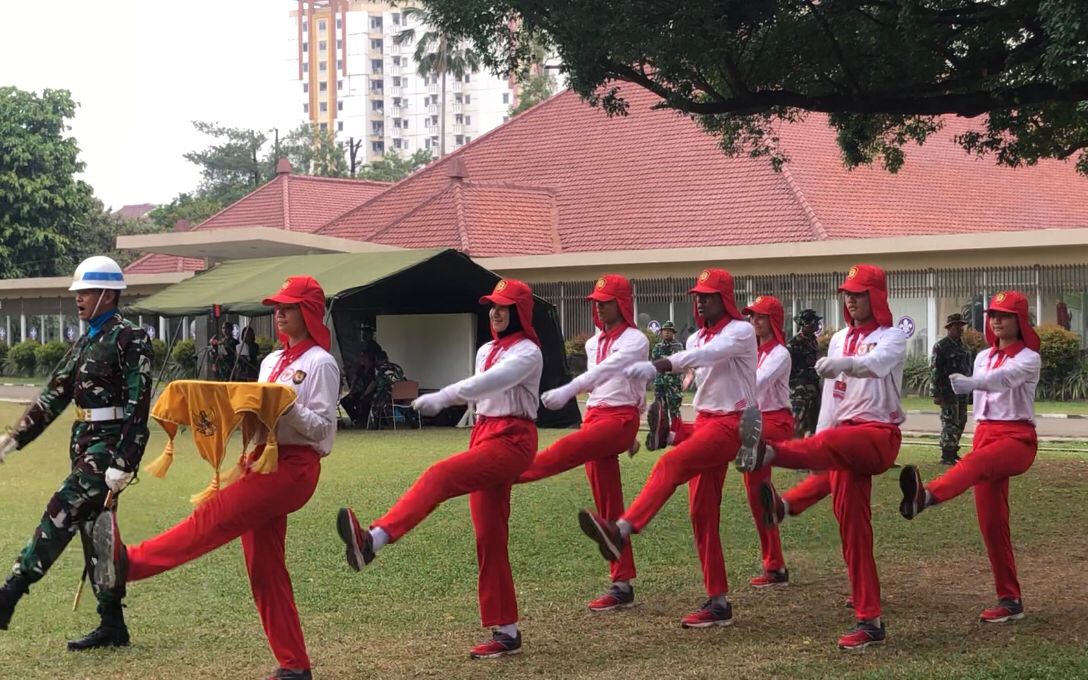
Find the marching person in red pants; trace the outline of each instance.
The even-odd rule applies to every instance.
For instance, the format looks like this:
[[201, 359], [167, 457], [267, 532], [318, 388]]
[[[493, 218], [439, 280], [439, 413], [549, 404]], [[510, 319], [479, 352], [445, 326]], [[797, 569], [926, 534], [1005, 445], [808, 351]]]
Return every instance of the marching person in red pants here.
[[[816, 371], [826, 379], [817, 433], [804, 439], [769, 443], [752, 435], [758, 428], [745, 417], [740, 437], [744, 443], [737, 457], [737, 467], [745, 473], [771, 464], [786, 468], [830, 471], [826, 479], [817, 474], [801, 484], [811, 501], [830, 487], [858, 625], [837, 641], [841, 650], [860, 650], [870, 645], [884, 643], [886, 636], [881, 614], [879, 579], [874, 558], [871, 518], [871, 482], [874, 475], [882, 474], [895, 463], [901, 440], [899, 425], [905, 419], [901, 404], [901, 382], [906, 353], [906, 336], [893, 325], [884, 270], [869, 264], [852, 267], [839, 290], [844, 294], [844, 317], [850, 325], [832, 336], [827, 355], [816, 363]], [[767, 513], [777, 523], [784, 517], [785, 507], [771, 484], [765, 484]]]
[[[518, 484], [540, 480], [584, 464], [599, 515], [609, 519], [619, 519], [625, 509], [618, 456], [628, 451], [636, 441], [641, 413], [645, 407], [645, 383], [641, 380], [632, 380], [623, 375], [624, 369], [648, 358], [649, 344], [646, 335], [637, 328], [634, 319], [633, 289], [626, 277], [609, 274], [599, 279], [588, 299], [593, 301], [593, 321], [600, 332], [586, 341], [587, 370], [566, 385], [544, 393], [540, 400], [547, 409], [560, 409], [578, 394], [589, 392], [584, 420], [579, 430], [560, 439], [536, 455], [531, 467], [519, 476]], [[634, 606], [634, 592], [630, 581], [637, 575], [629, 544], [624, 549], [619, 560], [611, 563], [611, 585], [607, 592], [587, 604], [590, 610], [599, 612]]]
[[[697, 415], [691, 433], [658, 460], [641, 492], [617, 521], [582, 510], [578, 516], [583, 532], [597, 543], [604, 558], [619, 561], [633, 533], [641, 532], [682, 483], [689, 482], [689, 507], [708, 600], [701, 608], [680, 620], [685, 629], [729, 625], [733, 622], [731, 605], [727, 599], [728, 586], [719, 530], [722, 490], [728, 465], [739, 449], [738, 428], [742, 410], [756, 403], [756, 374], [757, 352], [755, 333], [736, 308], [732, 275], [721, 269], [704, 269], [690, 293], [695, 295], [695, 314], [700, 330], [688, 338], [687, 349], [671, 356], [635, 364], [624, 371], [627, 377], [647, 382], [659, 373], [681, 372], [694, 367], [698, 388], [693, 403]], [[754, 412], [758, 431], [759, 419], [758, 409]]]
[[337, 522], [338, 533], [346, 545], [347, 562], [356, 572], [371, 562], [381, 548], [400, 539], [445, 501], [467, 493], [476, 538], [478, 566], [478, 597], [483, 627], [493, 628], [492, 638], [470, 650], [471, 659], [488, 659], [521, 653], [522, 640], [518, 625], [518, 608], [508, 553], [508, 525], [511, 485], [531, 466], [537, 447], [536, 419], [543, 362], [538, 337], [532, 326], [533, 295], [529, 286], [519, 280], [500, 280], [491, 294], [480, 298], [481, 305], [491, 305], [490, 320], [493, 340], [483, 345], [476, 355], [476, 375], [416, 399], [412, 408], [429, 417], [454, 404], [475, 403], [477, 418], [467, 451], [449, 457], [429, 467], [387, 513], [364, 529], [350, 508], [340, 509]]
[[[326, 298], [318, 282], [309, 276], [289, 277], [280, 291], [262, 302], [273, 307], [278, 334], [285, 349], [271, 353], [261, 364], [259, 381], [282, 384], [296, 390], [297, 400], [278, 420], [278, 467], [269, 475], [248, 471], [237, 481], [218, 492], [177, 525], [155, 537], [133, 546], [123, 545], [114, 512], [106, 510], [96, 521], [93, 537], [97, 561], [94, 576], [100, 589], [114, 589], [128, 582], [139, 581], [180, 566], [240, 537], [254, 598], [268, 642], [280, 666], [269, 679], [308, 680], [311, 676], [310, 664], [285, 562], [287, 515], [301, 509], [311, 497], [319, 479], [321, 458], [330, 454], [335, 436], [340, 377], [337, 363], [329, 353], [330, 332], [323, 322]], [[262, 444], [251, 454], [250, 462], [256, 460], [264, 449]]]
[[986, 546], [998, 596], [998, 605], [984, 610], [980, 616], [982, 623], [1003, 623], [1023, 618], [1024, 614], [1009, 526], [1009, 478], [1026, 472], [1036, 459], [1037, 443], [1034, 416], [1034, 399], [1041, 368], [1040, 338], [1030, 324], [1028, 300], [1019, 292], [1008, 291], [996, 294], [987, 310], [986, 335], [990, 348], [976, 356], [973, 377], [953, 373], [950, 378], [955, 394], [973, 393], [974, 414], [976, 425], [971, 452], [949, 471], [925, 486], [915, 465], [903, 467], [899, 482], [904, 496], [899, 510], [905, 518], [912, 519], [927, 508], [954, 499], [969, 488], [973, 490], [980, 530]]
[[[783, 332], [784, 308], [778, 299], [770, 295], [757, 297], [753, 303], [742, 311], [748, 315], [756, 335], [757, 347], [756, 393], [758, 407], [762, 415], [762, 437], [768, 441], [789, 440], [793, 435], [794, 423], [790, 401], [789, 377], [791, 370], [791, 356], [786, 346]], [[788, 571], [785, 564], [777, 525], [764, 522], [760, 493], [761, 486], [771, 480], [771, 467], [765, 467], [743, 474], [747, 498], [760, 540], [763, 572], [750, 580], [750, 585], [758, 589], [788, 585]]]

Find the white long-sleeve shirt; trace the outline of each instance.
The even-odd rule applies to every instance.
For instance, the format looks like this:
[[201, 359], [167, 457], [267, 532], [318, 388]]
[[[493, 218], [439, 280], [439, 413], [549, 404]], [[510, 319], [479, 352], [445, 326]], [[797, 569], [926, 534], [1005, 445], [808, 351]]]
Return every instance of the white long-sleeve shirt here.
[[790, 397], [789, 379], [792, 362], [788, 349], [783, 344], [776, 344], [765, 354], [757, 354], [756, 389], [759, 410], [763, 412], [770, 412], [791, 408]]
[[512, 416], [536, 420], [539, 400], [539, 388], [543, 365], [542, 353], [537, 345], [528, 339], [522, 339], [500, 353], [491, 367], [485, 370], [485, 363], [493, 345], [493, 341], [484, 344], [476, 354], [475, 375], [446, 387], [441, 392], [455, 403], [475, 403], [477, 414], [489, 417]]
[[[901, 404], [902, 375], [906, 356], [907, 339], [904, 333], [896, 327], [878, 327], [861, 337], [853, 354], [854, 368], [849, 372], [825, 379], [817, 431], [851, 420], [900, 424], [906, 419]], [[850, 329], [845, 328], [832, 335], [828, 350], [828, 357], [839, 358], [846, 356], [846, 339]]]
[[603, 333], [599, 333], [589, 338], [585, 344], [587, 360], [587, 370], [569, 383], [580, 393], [590, 392], [586, 406], [636, 406], [641, 411], [645, 409], [645, 382], [641, 380], [631, 380], [623, 375], [624, 369], [638, 362], [647, 360], [649, 352], [649, 342], [644, 333], [634, 328], [627, 327], [612, 343], [603, 359], [598, 363], [598, 353]]
[[757, 349], [754, 332], [750, 324], [734, 319], [723, 327], [720, 332], [708, 339], [702, 330], [688, 337], [686, 349], [668, 357], [674, 372], [682, 372], [693, 367], [698, 388], [692, 404], [697, 412], [730, 413], [740, 411], [752, 404], [756, 404], [756, 377]]
[[1040, 354], [1024, 346], [1013, 356], [998, 356], [995, 349], [985, 350], [976, 355], [973, 377], [977, 381], [977, 389], [973, 392], [974, 414], [976, 421], [1025, 421], [1034, 423], [1034, 399], [1041, 368]]
[[[315, 346], [310, 348], [281, 372], [276, 382], [291, 388], [296, 392], [296, 400], [292, 407], [279, 419], [276, 432], [280, 444], [309, 446], [325, 457], [331, 452], [337, 429], [337, 409], [340, 387], [340, 371], [335, 359], [321, 347]], [[267, 382], [284, 351], [278, 350], [270, 354], [262, 361], [258, 381]]]

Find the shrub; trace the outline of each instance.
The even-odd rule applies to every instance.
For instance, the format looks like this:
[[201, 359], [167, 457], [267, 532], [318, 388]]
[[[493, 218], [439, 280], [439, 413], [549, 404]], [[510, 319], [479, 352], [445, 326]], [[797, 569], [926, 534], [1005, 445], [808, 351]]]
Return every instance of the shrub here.
[[972, 353], [972, 355], [976, 355], [981, 351], [987, 347], [987, 343], [983, 333], [974, 329], [969, 327], [965, 327], [962, 337], [964, 343]]
[[48, 375], [53, 371], [66, 355], [68, 351], [69, 345], [62, 341], [56, 340], [45, 344], [39, 345], [35, 348], [35, 357], [36, 369], [39, 374]]
[[34, 374], [36, 363], [36, 350], [40, 345], [36, 341], [30, 340], [25, 340], [13, 346], [9, 351], [5, 367], [7, 372], [11, 375], [16, 375], [29, 377]]
[[818, 336], [819, 352], [820, 357], [826, 357], [831, 337], [837, 332], [837, 329], [826, 329], [825, 327], [824, 333]]
[[265, 357], [276, 349], [278, 342], [272, 338], [267, 336], [255, 336], [255, 342], [257, 343], [259, 352], [258, 357], [258, 366]]
[[165, 341], [155, 338], [151, 342], [153, 353], [153, 370], [157, 372], [161, 370], [166, 359], [167, 347]]
[[1042, 366], [1039, 387], [1041, 396], [1052, 396], [1062, 391], [1062, 384], [1081, 362], [1079, 337], [1074, 333], [1054, 324], [1047, 324], [1036, 328], [1040, 337]]
[[178, 370], [178, 377], [187, 378], [192, 378], [196, 377], [197, 369], [197, 356], [195, 344], [194, 340], [181, 340], [175, 344], [171, 354], [171, 358]]
[[10, 348], [10, 346], [5, 342], [0, 342], [0, 366], [3, 366], [6, 361]]
[[1050, 398], [1063, 401], [1088, 400], [1088, 358], [1081, 357], [1063, 381], [1059, 384], [1051, 395], [1040, 394], [1041, 398]]
[[589, 336], [581, 334], [565, 342], [565, 347], [568, 371], [573, 375], [578, 375], [585, 371], [587, 366], [587, 359], [585, 351], [585, 344]]
[[931, 373], [929, 359], [922, 355], [912, 355], [907, 357], [904, 367], [903, 380], [903, 391], [907, 394], [915, 394], [919, 396], [929, 396], [931, 385]]

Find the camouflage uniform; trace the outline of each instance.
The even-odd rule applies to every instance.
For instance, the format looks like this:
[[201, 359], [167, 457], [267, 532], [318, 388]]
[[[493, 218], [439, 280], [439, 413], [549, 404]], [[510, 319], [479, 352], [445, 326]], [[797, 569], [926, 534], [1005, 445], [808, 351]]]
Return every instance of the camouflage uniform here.
[[789, 381], [791, 406], [795, 424], [795, 436], [799, 438], [815, 433], [821, 404], [820, 379], [814, 368], [820, 353], [818, 338], [814, 333], [807, 333], [803, 330], [788, 341], [787, 347], [790, 353], [792, 365]]
[[[36, 439], [73, 401], [78, 408], [123, 407], [124, 419], [90, 423], [77, 420], [72, 427], [70, 454], [72, 470], [49, 501], [41, 522], [14, 565], [12, 573], [29, 584], [40, 581], [78, 530], [81, 534], [86, 567], [92, 569], [91, 530], [104, 502], [108, 489], [103, 476], [109, 466], [128, 472], [136, 472], [148, 440], [148, 419], [151, 391], [152, 346], [144, 331], [116, 315], [106, 321], [93, 339], [88, 334], [81, 337], [11, 434], [20, 449]], [[101, 615], [108, 606], [118, 607], [124, 590], [107, 593], [96, 590]]]
[[960, 340], [946, 335], [935, 343], [931, 357], [931, 393], [935, 400], [940, 399], [940, 409], [941, 431], [940, 444], [943, 462], [949, 463], [957, 460], [960, 440], [967, 421], [968, 395], [957, 395], [953, 392], [949, 378], [952, 373], [971, 375], [973, 359], [970, 349]]
[[[663, 403], [671, 420], [680, 417], [682, 401], [682, 389], [683, 373], [660, 373], [653, 379], [654, 393], [654, 399]], [[685, 349], [677, 340], [669, 341], [662, 340], [655, 344], [651, 352], [651, 361], [670, 356]]]
[[[405, 380], [403, 369], [395, 363], [387, 361], [382, 361], [375, 367], [374, 378], [375, 387], [371, 404], [371, 422], [380, 423], [382, 418], [386, 413], [386, 409], [390, 402], [392, 395], [393, 384]], [[396, 414], [388, 414], [392, 417]]]

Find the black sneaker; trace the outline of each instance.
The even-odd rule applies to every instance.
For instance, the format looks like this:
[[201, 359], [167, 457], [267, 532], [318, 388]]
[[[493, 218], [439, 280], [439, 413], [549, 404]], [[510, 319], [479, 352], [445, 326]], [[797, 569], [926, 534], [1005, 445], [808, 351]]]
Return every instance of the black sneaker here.
[[681, 618], [681, 627], [696, 629], [732, 625], [733, 617], [731, 603], [727, 602], [723, 605], [715, 604], [712, 600], [708, 600], [700, 609]]
[[953, 466], [958, 463], [962, 459], [958, 455], [953, 453], [949, 455], [947, 454], [942, 456], [938, 463], [942, 465]]
[[735, 461], [736, 468], [742, 472], [750, 472], [763, 466], [766, 450], [766, 444], [762, 439], [762, 415], [756, 405], [745, 408], [741, 416], [738, 431], [740, 446]]
[[130, 637], [127, 627], [122, 622], [119, 626], [103, 623], [84, 637], [76, 640], [72, 640], [67, 643], [67, 650], [72, 651], [83, 651], [91, 649], [126, 646], [130, 646]]
[[618, 561], [621, 555], [626, 543], [615, 521], [602, 518], [582, 508], [578, 514], [580, 527], [585, 535], [595, 541], [598, 545], [601, 554], [607, 561]]
[[353, 511], [349, 508], [341, 508], [338, 513], [337, 522], [337, 530], [340, 537], [346, 545], [346, 559], [350, 567], [355, 571], [359, 571], [376, 557], [373, 548], [373, 539], [369, 531], [363, 529], [357, 519]]
[[668, 443], [669, 425], [669, 420], [663, 400], [655, 400], [648, 409], [647, 414], [647, 419], [649, 430], [646, 439], [646, 448], [651, 451], [660, 449], [665, 447]]
[[999, 624], [1019, 620], [1024, 618], [1024, 609], [1022, 603], [1019, 601], [1008, 599], [1001, 599], [995, 607], [988, 608], [981, 613], [980, 617], [980, 621], [984, 623]]
[[903, 517], [909, 520], [914, 518], [924, 510], [926, 493], [921, 476], [916, 466], [908, 465], [902, 468], [899, 479], [899, 483], [902, 493], [902, 500], [900, 506], [900, 512]]
[[762, 508], [762, 520], [766, 526], [778, 526], [784, 521], [787, 515], [785, 504], [774, 486], [769, 482], [765, 482], [760, 485], [759, 492], [759, 496]]
[[93, 572], [94, 583], [100, 591], [117, 591], [125, 586], [127, 579], [127, 550], [121, 538], [115, 512], [111, 510], [103, 510], [94, 522], [92, 533], [92, 544], [95, 556], [95, 562]]
[[598, 612], [602, 612], [630, 608], [635, 605], [633, 587], [623, 588], [617, 585], [613, 584], [606, 593], [596, 598], [588, 603], [588, 607], [591, 611]]
[[789, 575], [788, 568], [774, 571], [765, 571], [758, 576], [751, 578], [749, 582], [752, 587], [758, 589], [789, 586]]
[[871, 645], [883, 645], [886, 640], [886, 631], [883, 623], [878, 627], [866, 621], [859, 621], [853, 629], [839, 639], [838, 644], [839, 649], [845, 651], [861, 651]]
[[521, 653], [522, 641], [520, 631], [514, 637], [495, 630], [492, 635], [492, 639], [473, 648], [470, 652], [470, 658], [478, 660], [483, 659], [493, 659]]
[[312, 680], [312, 673], [310, 669], [289, 669], [281, 667], [268, 676], [267, 680]]

